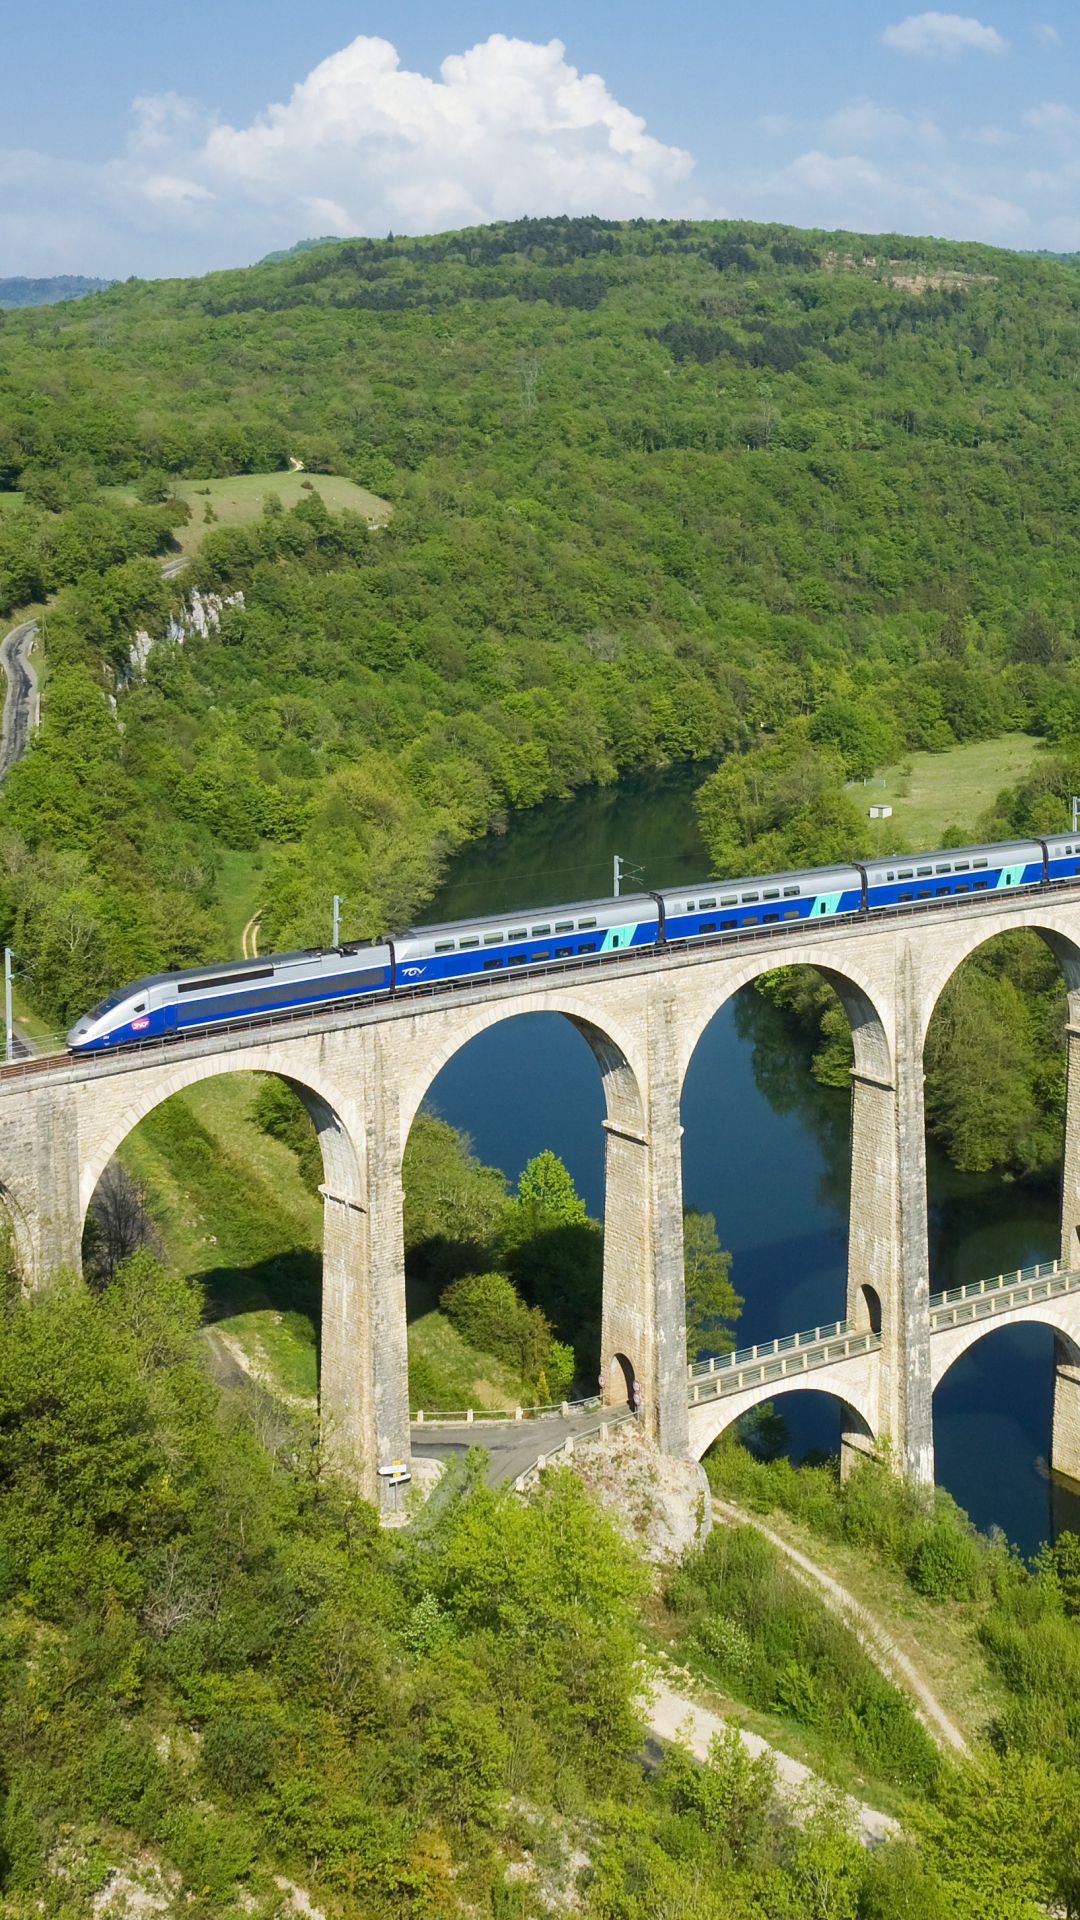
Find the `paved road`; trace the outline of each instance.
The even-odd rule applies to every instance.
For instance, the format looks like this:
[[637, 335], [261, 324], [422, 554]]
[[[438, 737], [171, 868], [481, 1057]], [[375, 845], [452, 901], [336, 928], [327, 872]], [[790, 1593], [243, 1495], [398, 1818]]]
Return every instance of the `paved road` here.
[[162, 564], [161, 571], [163, 578], [172, 578], [191, 563], [186, 556], [177, 556], [167, 560]]
[[25, 751], [30, 733], [37, 724], [39, 704], [37, 677], [28, 657], [37, 631], [37, 621], [28, 620], [13, 628], [0, 644], [0, 660], [7, 678], [7, 688], [0, 734], [0, 780]]
[[453, 1423], [413, 1422], [411, 1428], [412, 1453], [422, 1458], [463, 1458], [471, 1447], [483, 1447], [490, 1455], [488, 1478], [491, 1484], [515, 1479], [534, 1464], [540, 1454], [553, 1454], [568, 1436], [595, 1430], [600, 1414], [598, 1408], [581, 1414], [572, 1414], [565, 1418], [556, 1412], [531, 1420], [457, 1422]]

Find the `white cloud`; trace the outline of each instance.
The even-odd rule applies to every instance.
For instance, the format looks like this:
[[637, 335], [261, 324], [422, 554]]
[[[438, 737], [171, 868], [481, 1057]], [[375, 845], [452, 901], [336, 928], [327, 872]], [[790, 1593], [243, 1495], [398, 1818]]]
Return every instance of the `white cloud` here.
[[914, 139], [929, 145], [939, 145], [943, 139], [940, 130], [928, 116], [921, 114], [911, 118], [893, 109], [881, 108], [868, 101], [854, 103], [836, 113], [825, 123], [824, 132], [829, 142], [860, 147], [894, 143], [901, 140]]
[[1037, 134], [1041, 134], [1052, 145], [1065, 154], [1073, 153], [1080, 144], [1080, 113], [1062, 103], [1044, 103], [1023, 115], [1023, 124]]
[[1060, 35], [1053, 26], [1045, 23], [1035, 25], [1033, 29], [1036, 37], [1042, 45], [1057, 47], [1061, 45]]
[[838, 155], [812, 148], [773, 172], [744, 176], [739, 195], [731, 194], [743, 216], [780, 219], [800, 225], [834, 226], [856, 232], [876, 233], [885, 230], [975, 237], [1002, 245], [1032, 245], [1030, 212], [1009, 193], [995, 191], [985, 177], [941, 159], [911, 159], [894, 166], [883, 165], [857, 152]]
[[[315, 230], [348, 233], [421, 232], [530, 214], [595, 212], [615, 216], [702, 212], [686, 185], [695, 164], [690, 154], [647, 133], [644, 120], [614, 99], [600, 75], [578, 73], [558, 40], [541, 45], [499, 35], [443, 61], [438, 79], [404, 69], [388, 41], [363, 35], [324, 61], [295, 87], [287, 103], [271, 105], [246, 128], [215, 123], [202, 109], [171, 94], [138, 99], [127, 156], [103, 167], [74, 169], [40, 155], [22, 156], [22, 205], [8, 191], [0, 200], [0, 251], [9, 271], [55, 271], [60, 259], [59, 235], [81, 234], [81, 244], [62, 259], [67, 270], [128, 272], [135, 251], [143, 271], [190, 270], [254, 256]], [[0, 154], [0, 182], [19, 157]]]
[[885, 45], [902, 52], [927, 57], [954, 58], [963, 51], [974, 50], [997, 54], [1004, 53], [1007, 44], [993, 27], [984, 25], [975, 18], [932, 11], [908, 17], [897, 25], [888, 27], [881, 36]]

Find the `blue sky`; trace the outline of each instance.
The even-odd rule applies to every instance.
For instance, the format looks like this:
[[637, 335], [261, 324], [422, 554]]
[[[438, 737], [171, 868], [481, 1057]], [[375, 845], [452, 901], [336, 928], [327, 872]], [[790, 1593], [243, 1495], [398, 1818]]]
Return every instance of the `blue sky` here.
[[1056, 0], [954, 13], [850, 1], [645, 5], [642, 0], [450, 0], [446, 3], [322, 0], [194, 0], [170, 9], [114, 0], [106, 10], [64, 0], [0, 1], [0, 273], [172, 274], [245, 263], [307, 234], [418, 232], [528, 212], [718, 215], [981, 239], [1016, 247], [1080, 248], [1080, 20]]

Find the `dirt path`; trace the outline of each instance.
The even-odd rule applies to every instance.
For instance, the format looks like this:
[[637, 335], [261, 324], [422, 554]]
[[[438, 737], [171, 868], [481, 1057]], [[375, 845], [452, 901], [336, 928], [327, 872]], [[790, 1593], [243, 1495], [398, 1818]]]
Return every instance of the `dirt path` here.
[[970, 1758], [970, 1750], [958, 1729], [909, 1658], [898, 1648], [871, 1613], [836, 1580], [753, 1515], [713, 1495], [713, 1514], [731, 1524], [753, 1526], [791, 1563], [794, 1573], [822, 1595], [827, 1605], [854, 1631], [864, 1649], [888, 1680], [915, 1698], [917, 1714], [939, 1745], [947, 1745], [963, 1757]]
[[[754, 1759], [767, 1752], [773, 1759], [781, 1787], [794, 1797], [820, 1787], [821, 1782], [806, 1766], [765, 1742], [762, 1738], [677, 1693], [661, 1680], [656, 1687], [655, 1702], [650, 1715], [651, 1731], [661, 1741], [683, 1740], [697, 1760], [706, 1761], [712, 1738], [734, 1726], [742, 1743]], [[900, 1831], [898, 1822], [866, 1804], [847, 1798], [847, 1804], [855, 1822], [858, 1836], [863, 1846], [877, 1846]]]

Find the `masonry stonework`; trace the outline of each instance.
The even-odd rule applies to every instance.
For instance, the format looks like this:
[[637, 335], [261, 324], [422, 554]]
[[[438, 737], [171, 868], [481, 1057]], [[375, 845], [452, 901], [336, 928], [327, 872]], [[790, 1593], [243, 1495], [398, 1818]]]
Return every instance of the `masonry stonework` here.
[[[1043, 935], [1063, 966], [1072, 1004], [1062, 1216], [1063, 1255], [1080, 1266], [1080, 887], [1045, 896], [993, 897], [904, 917], [803, 924], [798, 932], [697, 949], [625, 955], [596, 968], [481, 982], [466, 989], [324, 1014], [107, 1058], [59, 1061], [0, 1078], [0, 1199], [10, 1216], [26, 1285], [42, 1285], [57, 1266], [77, 1263], [85, 1211], [102, 1171], [130, 1129], [168, 1095], [218, 1072], [259, 1069], [287, 1077], [306, 1100], [323, 1147], [325, 1211], [321, 1409], [328, 1440], [374, 1493], [378, 1466], [409, 1455], [401, 1168], [408, 1129], [438, 1069], [475, 1035], [502, 1020], [529, 1012], [560, 1012], [582, 1031], [598, 1063], [607, 1109], [603, 1355], [609, 1398], [627, 1391], [611, 1365], [622, 1354], [643, 1393], [642, 1425], [668, 1454], [703, 1451], [708, 1419], [730, 1421], [733, 1411], [687, 1412], [679, 1104], [687, 1067], [707, 1023], [738, 989], [777, 965], [815, 965], [836, 988], [851, 1020], [854, 1042], [848, 1317], [859, 1326], [879, 1320], [882, 1343], [862, 1368], [828, 1383], [844, 1407], [845, 1455], [889, 1436], [899, 1465], [923, 1482], [933, 1476], [932, 1401], [940, 1342], [929, 1341], [922, 1049], [934, 1005], [956, 966], [989, 937], [1027, 925]], [[1080, 1465], [1071, 1437], [1073, 1362], [1062, 1348], [1054, 1458]]]

